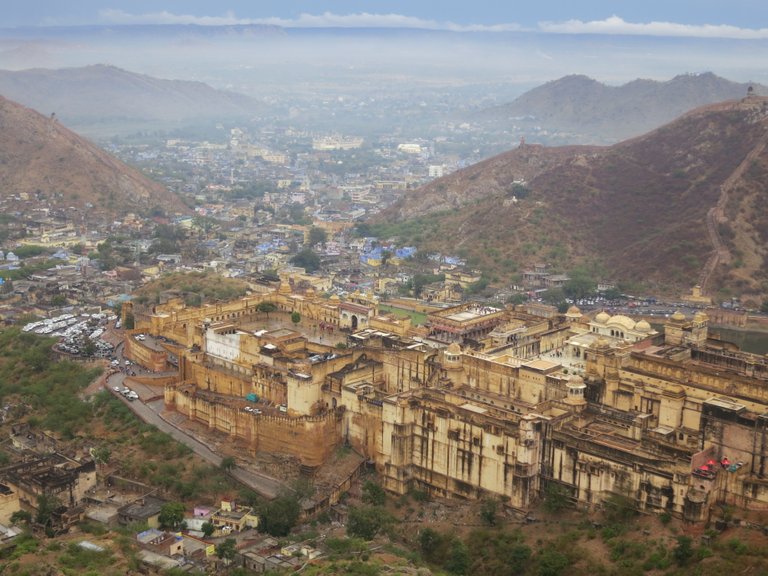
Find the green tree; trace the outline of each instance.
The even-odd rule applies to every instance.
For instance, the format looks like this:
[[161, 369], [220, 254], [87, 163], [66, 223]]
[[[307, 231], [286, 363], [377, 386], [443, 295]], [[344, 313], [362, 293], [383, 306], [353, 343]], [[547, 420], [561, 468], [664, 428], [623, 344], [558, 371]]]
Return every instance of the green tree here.
[[56, 496], [52, 495], [40, 494], [37, 498], [37, 513], [35, 518], [35, 522], [48, 528], [51, 527], [53, 519], [52, 515], [63, 506]]
[[51, 305], [54, 306], [62, 306], [66, 305], [67, 301], [66, 296], [62, 294], [57, 294], [51, 297]]
[[185, 507], [182, 503], [176, 502], [169, 502], [162, 505], [158, 519], [161, 528], [169, 530], [175, 530], [179, 529], [184, 521]]
[[445, 548], [446, 540], [440, 533], [430, 528], [423, 528], [419, 535], [419, 544], [423, 557], [429, 562], [442, 562], [446, 556], [446, 552]]
[[361, 538], [365, 540], [371, 540], [375, 537], [377, 533], [388, 525], [390, 521], [389, 515], [383, 508], [376, 506], [361, 506], [349, 508], [347, 527], [348, 535]]
[[296, 266], [304, 268], [309, 273], [316, 271], [320, 268], [320, 257], [310, 248], [305, 248], [300, 251], [291, 259], [291, 263]]
[[691, 537], [685, 536], [677, 536], [677, 546], [672, 550], [673, 557], [679, 566], [683, 566], [687, 565], [693, 556], [694, 552], [692, 545], [692, 541]]
[[237, 551], [236, 548], [236, 540], [233, 538], [227, 538], [221, 543], [216, 546], [216, 553], [219, 558], [223, 560], [227, 565], [234, 559]]
[[544, 492], [544, 507], [547, 512], [554, 513], [558, 513], [567, 507], [570, 503], [567, 492], [565, 488], [555, 483], [548, 483]]
[[327, 240], [327, 233], [325, 229], [314, 226], [310, 228], [308, 235], [308, 244], [310, 247], [319, 244], [325, 244]]
[[477, 281], [471, 284], [467, 287], [466, 292], [469, 295], [479, 294], [485, 291], [489, 284], [489, 279], [483, 276]]
[[552, 305], [557, 306], [565, 301], [565, 294], [563, 289], [557, 288], [552, 288], [547, 290], [543, 293], [542, 298], [545, 302]]
[[201, 529], [203, 536], [207, 538], [212, 536], [215, 531], [215, 527], [213, 523], [208, 520], [201, 525]]
[[540, 551], [538, 558], [538, 567], [537, 574], [540, 576], [559, 576], [568, 567], [569, 563], [568, 557], [553, 547], [547, 547]]
[[528, 296], [524, 294], [518, 293], [514, 294], [508, 298], [507, 303], [510, 304], [517, 305], [522, 304], [528, 301]]
[[35, 372], [41, 372], [50, 366], [50, 351], [47, 347], [36, 346], [35, 347], [29, 348], [22, 354], [22, 361]]
[[633, 499], [627, 495], [619, 494], [612, 494], [604, 501], [605, 513], [605, 518], [609, 523], [621, 526], [626, 525], [633, 517], [637, 515], [637, 511], [635, 508]]
[[301, 316], [299, 312], [295, 311], [294, 310], [291, 314], [291, 320], [294, 325], [298, 325], [299, 324], [301, 320]]
[[622, 295], [621, 291], [617, 288], [610, 288], [602, 292], [603, 297], [609, 300], [618, 300]]
[[498, 503], [495, 497], [487, 497], [482, 500], [480, 510], [480, 516], [483, 522], [489, 526], [495, 526], [497, 521], [497, 513]]
[[522, 530], [506, 531], [482, 529], [472, 530], [466, 540], [466, 545], [469, 553], [471, 570], [471, 574], [492, 574], [496, 576], [516, 576], [524, 572], [531, 555], [531, 548], [525, 545]]
[[263, 301], [265, 302], [260, 302], [257, 306], [256, 310], [261, 313], [264, 313], [268, 317], [270, 313], [271, 313], [277, 310], [277, 306], [271, 302]]
[[227, 471], [231, 471], [235, 467], [236, 463], [235, 458], [231, 456], [227, 456], [221, 459], [220, 466], [221, 470]]
[[294, 495], [281, 495], [271, 501], [262, 504], [260, 511], [261, 519], [259, 526], [259, 530], [278, 537], [286, 536], [297, 523], [301, 510], [299, 501]]
[[305, 212], [305, 208], [302, 204], [298, 203], [291, 203], [287, 208], [287, 212], [286, 216], [288, 223], [297, 224], [305, 224], [309, 223], [307, 220]]
[[376, 506], [383, 506], [386, 501], [386, 492], [380, 485], [372, 481], [368, 480], [363, 484], [362, 491], [362, 502]]
[[86, 336], [83, 346], [82, 351], [82, 355], [87, 357], [91, 357], [95, 354], [97, 350], [96, 343], [90, 338]]
[[18, 510], [13, 512], [10, 518], [11, 525], [24, 524], [29, 524], [32, 519], [32, 515], [29, 511], [23, 510]]
[[469, 554], [466, 546], [460, 539], [455, 539], [452, 544], [448, 558], [444, 567], [451, 573], [460, 576], [466, 574], [469, 568]]
[[109, 463], [111, 456], [111, 450], [106, 446], [101, 446], [90, 451], [92, 456], [96, 462], [101, 464], [105, 464]]
[[563, 289], [566, 296], [573, 299], [579, 299], [587, 297], [591, 295], [595, 292], [597, 282], [594, 279], [591, 274], [582, 268], [578, 268], [571, 271], [570, 278], [565, 284]]

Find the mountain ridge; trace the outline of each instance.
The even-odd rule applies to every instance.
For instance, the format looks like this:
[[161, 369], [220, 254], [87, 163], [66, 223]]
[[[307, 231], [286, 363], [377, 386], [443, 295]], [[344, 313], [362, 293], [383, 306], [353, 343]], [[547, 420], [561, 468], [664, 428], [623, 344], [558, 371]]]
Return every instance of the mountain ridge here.
[[768, 97], [751, 96], [743, 99], [701, 107], [647, 134], [609, 146], [573, 146], [554, 148], [527, 144], [433, 182], [407, 195], [379, 216], [377, 223], [421, 219], [421, 248], [465, 255], [499, 281], [513, 279], [516, 273], [538, 262], [548, 262], [561, 271], [588, 264], [604, 279], [620, 280], [673, 294], [698, 283], [715, 249], [709, 229], [715, 227], [729, 256], [720, 260], [708, 277], [711, 294], [745, 294], [758, 300], [768, 293], [768, 158], [764, 145], [768, 126]]
[[82, 128], [114, 121], [178, 123], [193, 121], [248, 117], [259, 108], [257, 102], [245, 95], [217, 90], [203, 82], [186, 80], [168, 80], [131, 72], [111, 65], [97, 64], [82, 67], [57, 69], [35, 68], [18, 71], [0, 70], [0, 94], [44, 114], [55, 113], [60, 120], [71, 127]]
[[0, 96], [0, 187], [7, 207], [22, 210], [32, 205], [48, 205], [60, 210], [74, 209], [94, 217], [112, 218], [129, 212], [140, 213], [159, 207], [170, 213], [188, 213], [188, 209], [177, 196], [158, 183], [152, 181], [135, 169], [128, 166], [62, 125], [54, 115], [46, 117], [34, 110]]
[[618, 86], [610, 86], [585, 75], [579, 74], [565, 76], [532, 89], [510, 102], [478, 112], [476, 118], [482, 121], [537, 125], [549, 131], [567, 132], [574, 143], [612, 143], [643, 134], [674, 119], [688, 111], [704, 105], [744, 97], [751, 86], [756, 93], [768, 95], [768, 88], [758, 84], [733, 82], [709, 72], [698, 74], [680, 74], [665, 82], [639, 78]]

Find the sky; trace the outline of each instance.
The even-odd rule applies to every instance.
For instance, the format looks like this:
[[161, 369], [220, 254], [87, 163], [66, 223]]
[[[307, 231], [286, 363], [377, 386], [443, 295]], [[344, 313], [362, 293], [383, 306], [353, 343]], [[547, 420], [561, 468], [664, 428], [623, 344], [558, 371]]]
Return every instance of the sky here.
[[548, 33], [584, 33], [729, 38], [768, 38], [768, 2], [761, 0], [539, 0], [530, 1], [476, 0], [469, 2], [460, 0], [190, 0], [3, 0], [2, 27], [103, 24], [112, 25], [137, 23], [148, 24], [178, 23], [205, 24], [263, 23], [292, 27], [324, 26], [403, 27], [461, 30], [531, 30]]

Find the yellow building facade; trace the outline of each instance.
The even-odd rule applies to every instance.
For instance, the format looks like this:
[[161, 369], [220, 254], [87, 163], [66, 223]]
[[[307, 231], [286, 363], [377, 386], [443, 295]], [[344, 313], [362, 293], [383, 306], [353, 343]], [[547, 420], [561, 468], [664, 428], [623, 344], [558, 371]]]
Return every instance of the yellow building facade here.
[[[591, 323], [572, 310], [560, 317], [542, 317], [514, 310], [455, 308], [435, 317], [439, 339], [411, 339], [402, 331], [385, 331], [387, 323], [350, 332], [345, 349], [313, 341], [304, 324], [295, 329], [258, 327], [266, 319], [258, 304], [269, 301], [281, 312], [299, 311], [315, 328], [320, 321], [336, 329], [343, 328], [342, 315], [369, 306], [369, 321], [376, 317], [376, 303], [358, 294], [354, 302], [294, 295], [284, 285], [277, 291], [219, 305], [188, 309], [173, 302], [137, 319], [137, 328], [175, 340], [181, 348], [178, 379], [165, 387], [166, 406], [244, 441], [251, 449], [292, 454], [310, 470], [323, 464], [337, 444], [348, 444], [377, 467], [386, 488], [400, 494], [416, 487], [446, 497], [501, 496], [511, 506], [525, 510], [536, 503], [547, 485], [557, 485], [578, 502], [590, 507], [617, 493], [631, 497], [642, 510], [670, 512], [694, 522], [703, 519], [715, 503], [768, 509], [768, 361], [763, 357], [737, 352], [708, 338], [707, 317], [700, 313], [690, 319], [678, 314], [669, 319], [664, 334], [599, 318]], [[578, 354], [584, 369], [571, 370], [557, 359], [586, 333], [594, 337]], [[445, 345], [446, 335], [462, 334], [485, 339], [480, 346]], [[257, 395], [259, 402], [248, 404], [247, 395]]]

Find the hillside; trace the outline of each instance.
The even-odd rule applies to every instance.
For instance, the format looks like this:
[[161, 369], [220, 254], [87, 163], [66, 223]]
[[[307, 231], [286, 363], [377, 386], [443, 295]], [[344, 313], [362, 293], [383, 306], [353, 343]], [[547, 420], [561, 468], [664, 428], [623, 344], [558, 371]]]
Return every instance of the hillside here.
[[[513, 279], [513, 275], [536, 262], [546, 262], [565, 270], [587, 263], [600, 277], [641, 285], [649, 289], [676, 293], [702, 281], [710, 293], [750, 295], [759, 301], [768, 290], [768, 188], [768, 151], [768, 98], [754, 97], [700, 108], [647, 135], [607, 147], [574, 147], [548, 148], [528, 144], [438, 180], [408, 194], [377, 218], [385, 232], [419, 243], [422, 248], [467, 256], [498, 281]], [[712, 274], [703, 274], [709, 261]]]
[[561, 138], [576, 143], [612, 143], [650, 131], [695, 108], [705, 105], [744, 97], [750, 85], [757, 94], [768, 94], [768, 90], [764, 86], [732, 82], [711, 73], [678, 75], [665, 83], [641, 78], [620, 86], [609, 86], [583, 75], [570, 75], [532, 89], [510, 103], [479, 112], [477, 119], [505, 125], [538, 126], [551, 132], [568, 133]]
[[247, 117], [257, 110], [258, 104], [247, 96], [218, 90], [202, 82], [160, 79], [145, 75], [132, 73], [114, 66], [94, 65], [85, 67], [58, 69], [36, 69], [17, 71], [0, 71], [0, 94], [45, 114], [55, 113], [63, 123], [82, 132], [81, 128], [94, 130], [94, 126], [129, 124], [134, 132], [140, 123], [161, 122], [164, 126], [170, 123], [196, 122]]
[[160, 206], [168, 214], [187, 212], [186, 208], [177, 196], [161, 185], [148, 179], [138, 171], [129, 167], [63, 126], [53, 117], [47, 117], [0, 96], [0, 188], [4, 205], [7, 210], [28, 210], [34, 207], [47, 207], [60, 210], [72, 208], [79, 210], [88, 209], [89, 218], [102, 216], [110, 217], [127, 212], [143, 213]]

